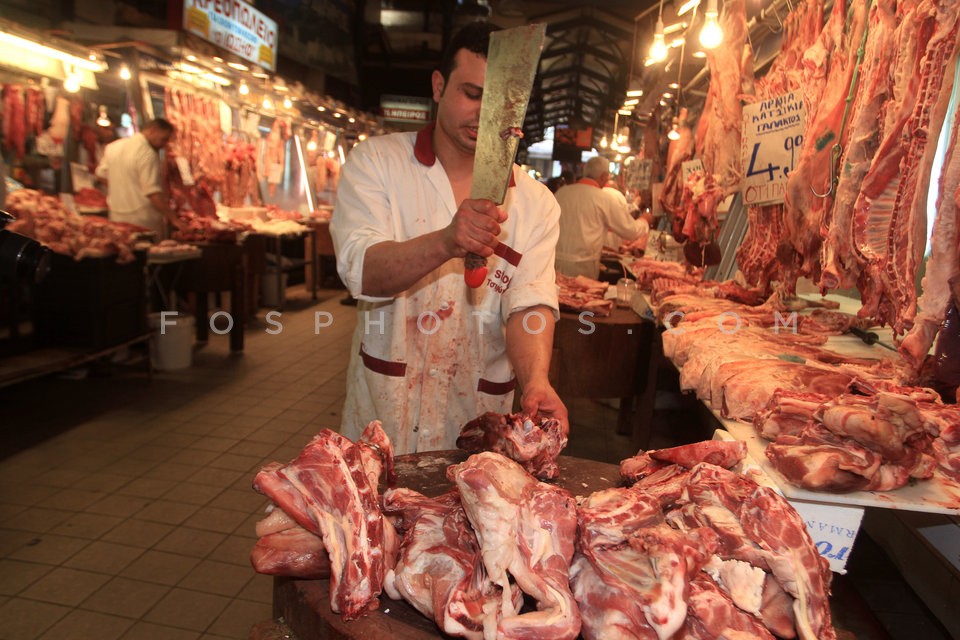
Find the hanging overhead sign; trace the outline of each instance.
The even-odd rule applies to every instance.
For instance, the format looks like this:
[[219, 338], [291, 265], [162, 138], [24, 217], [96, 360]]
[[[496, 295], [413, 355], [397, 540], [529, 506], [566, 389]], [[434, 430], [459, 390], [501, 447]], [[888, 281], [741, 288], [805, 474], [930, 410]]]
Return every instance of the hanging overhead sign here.
[[788, 176], [798, 161], [806, 123], [805, 106], [800, 92], [792, 92], [743, 107], [742, 168], [744, 178], [742, 186], [744, 205], [783, 203]]
[[429, 98], [399, 95], [383, 94], [381, 98], [381, 110], [385, 121], [416, 124], [425, 124], [431, 120], [433, 101]]
[[247, 3], [240, 0], [184, 0], [183, 29], [243, 58], [272, 71], [276, 70], [277, 39], [278, 35], [277, 23]]

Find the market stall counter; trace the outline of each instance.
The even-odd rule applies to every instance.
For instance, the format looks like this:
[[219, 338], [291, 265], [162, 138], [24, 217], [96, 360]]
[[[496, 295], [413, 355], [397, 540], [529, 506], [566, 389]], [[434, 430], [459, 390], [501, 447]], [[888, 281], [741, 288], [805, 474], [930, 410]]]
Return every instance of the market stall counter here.
[[[245, 273], [244, 262], [245, 244], [217, 243], [204, 243], [196, 245], [201, 249], [202, 254], [199, 260], [194, 260], [185, 265], [180, 287], [181, 292], [195, 294], [194, 310], [196, 321], [197, 341], [205, 343], [208, 339], [211, 324], [221, 316], [226, 316], [228, 331], [230, 335], [230, 348], [232, 352], [241, 352], [244, 347], [245, 287]], [[212, 316], [208, 317], [209, 308], [208, 293], [230, 292], [230, 311], [218, 311]]]
[[551, 362], [551, 379], [561, 398], [619, 398], [617, 434], [632, 436], [634, 450], [645, 447], [649, 442], [659, 359], [659, 333], [652, 322], [645, 321], [630, 308], [614, 308], [609, 316], [603, 317], [592, 314], [562, 312], [555, 331], [553, 356]]

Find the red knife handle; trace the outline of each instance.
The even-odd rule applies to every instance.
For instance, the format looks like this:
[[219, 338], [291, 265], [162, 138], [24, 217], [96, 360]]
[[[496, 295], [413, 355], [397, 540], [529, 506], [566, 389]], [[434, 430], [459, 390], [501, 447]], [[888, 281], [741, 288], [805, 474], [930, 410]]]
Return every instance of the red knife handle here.
[[485, 258], [473, 253], [468, 253], [464, 259], [465, 267], [464, 276], [464, 280], [467, 285], [472, 288], [477, 288], [481, 286], [486, 279], [487, 273], [487, 266]]

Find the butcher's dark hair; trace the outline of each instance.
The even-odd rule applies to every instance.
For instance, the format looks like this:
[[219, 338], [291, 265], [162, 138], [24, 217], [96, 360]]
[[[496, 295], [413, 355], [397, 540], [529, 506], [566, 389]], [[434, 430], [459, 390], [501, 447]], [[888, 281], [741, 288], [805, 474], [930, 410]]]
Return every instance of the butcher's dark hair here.
[[150, 121], [144, 126], [144, 130], [151, 129], [158, 129], [161, 131], [172, 133], [174, 132], [174, 127], [172, 123], [163, 118], [157, 118]]
[[449, 77], [455, 66], [455, 60], [457, 52], [462, 49], [478, 54], [486, 58], [489, 45], [490, 34], [500, 28], [488, 22], [470, 22], [457, 32], [449, 42], [441, 58], [439, 70], [445, 82], [449, 81]]

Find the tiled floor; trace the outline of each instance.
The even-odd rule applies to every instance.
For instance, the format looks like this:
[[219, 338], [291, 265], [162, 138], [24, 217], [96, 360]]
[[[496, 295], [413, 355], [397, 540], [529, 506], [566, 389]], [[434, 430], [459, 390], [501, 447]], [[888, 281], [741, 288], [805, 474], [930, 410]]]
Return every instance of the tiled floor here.
[[[263, 318], [247, 327], [244, 355], [229, 355], [227, 336], [211, 336], [210, 344], [197, 352], [191, 369], [156, 374], [150, 382], [141, 369], [103, 365], [92, 367], [81, 380], [53, 376], [0, 390], [0, 640], [246, 640], [252, 625], [271, 618], [271, 578], [254, 574], [247, 557], [255, 540], [254, 525], [267, 501], [250, 489], [253, 476], [265, 462], [291, 460], [320, 428], [338, 426], [355, 308], [341, 305], [342, 291], [328, 290], [314, 303], [301, 290], [281, 316], [282, 332], [269, 335]], [[569, 400], [572, 426], [567, 454], [615, 463], [632, 453], [629, 438], [615, 435], [616, 409], [594, 400]], [[710, 436], [693, 427], [689, 403], [658, 410], [652, 446], [669, 446]], [[315, 312], [329, 313], [332, 322], [316, 331]]]
[[[267, 502], [250, 488], [253, 475], [266, 461], [291, 459], [320, 428], [338, 426], [355, 308], [339, 304], [343, 292], [322, 291], [326, 300], [315, 304], [304, 295], [295, 296], [281, 317], [282, 333], [272, 336], [263, 320], [248, 327], [244, 355], [230, 356], [226, 336], [211, 336], [210, 344], [197, 352], [191, 369], [156, 374], [151, 382], [140, 369], [102, 365], [89, 368], [83, 380], [49, 377], [0, 390], [0, 638], [14, 640], [144, 640], [245, 639], [252, 624], [271, 619], [271, 578], [254, 574], [247, 559], [254, 540], [254, 523]], [[613, 435], [616, 410], [586, 399], [570, 403], [576, 428], [568, 453], [616, 462], [630, 452], [629, 438]], [[332, 315], [331, 325], [315, 331], [315, 311]]]

